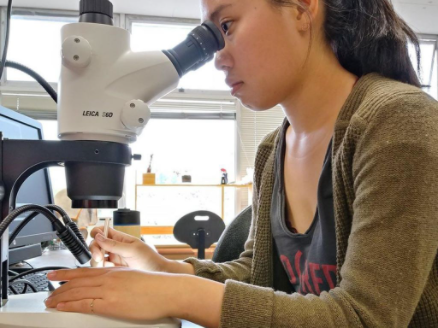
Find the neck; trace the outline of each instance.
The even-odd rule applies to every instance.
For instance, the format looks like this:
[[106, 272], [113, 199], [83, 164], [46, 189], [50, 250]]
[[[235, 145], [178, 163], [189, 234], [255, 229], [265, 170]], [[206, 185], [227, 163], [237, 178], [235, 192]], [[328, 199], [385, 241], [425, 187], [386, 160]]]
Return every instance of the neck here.
[[316, 60], [312, 60], [312, 52], [307, 63], [303, 69], [303, 76], [306, 76], [294, 88], [289, 97], [282, 102], [282, 106], [289, 122], [295, 138], [304, 139], [313, 134], [320, 134], [325, 132], [332, 134], [336, 120], [342, 107], [352, 90], [357, 80], [357, 77], [344, 69], [337, 60], [334, 54], [328, 51], [329, 55], [321, 57]]

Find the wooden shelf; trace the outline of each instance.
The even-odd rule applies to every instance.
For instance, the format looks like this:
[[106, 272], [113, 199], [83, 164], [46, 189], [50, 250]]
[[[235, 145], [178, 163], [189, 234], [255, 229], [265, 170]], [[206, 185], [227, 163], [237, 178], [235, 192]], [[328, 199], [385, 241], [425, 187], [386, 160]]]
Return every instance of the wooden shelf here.
[[172, 226], [142, 226], [141, 229], [141, 234], [144, 235], [172, 235], [174, 227]]
[[237, 184], [226, 184], [224, 185], [220, 184], [216, 185], [212, 184], [191, 184], [187, 183], [188, 184], [138, 184], [135, 186], [139, 187], [226, 187], [243, 188], [247, 188], [252, 187], [252, 184], [239, 185]]
[[[225, 188], [245, 188], [249, 189], [251, 194], [253, 183], [245, 184], [196, 184], [186, 183], [184, 184], [136, 184], [135, 189], [135, 208], [137, 211], [137, 202], [138, 194], [137, 189], [141, 187], [196, 187], [194, 188], [200, 187], [221, 188], [221, 216], [224, 220], [224, 211], [225, 205], [224, 207], [225, 195]], [[142, 227], [142, 234], [173, 234], [173, 227]], [[156, 231], [161, 231], [166, 233], [151, 233]]]

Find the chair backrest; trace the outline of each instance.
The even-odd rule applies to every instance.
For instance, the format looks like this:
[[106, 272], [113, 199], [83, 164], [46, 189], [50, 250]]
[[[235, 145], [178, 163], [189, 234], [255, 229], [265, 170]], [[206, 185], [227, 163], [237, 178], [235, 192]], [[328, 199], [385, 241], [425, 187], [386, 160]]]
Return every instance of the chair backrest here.
[[252, 208], [253, 207], [249, 206], [240, 213], [236, 217], [227, 227], [220, 238], [216, 246], [212, 259], [214, 262], [221, 263], [234, 260], [239, 258], [240, 254], [244, 251], [244, 245], [248, 237], [251, 224], [252, 216]]
[[188, 214], [178, 220], [174, 227], [174, 235], [177, 240], [183, 243], [187, 243], [192, 249], [198, 249], [198, 258], [205, 259], [205, 248], [209, 247], [218, 240], [225, 228], [224, 221], [215, 213], [208, 211], [197, 211]]

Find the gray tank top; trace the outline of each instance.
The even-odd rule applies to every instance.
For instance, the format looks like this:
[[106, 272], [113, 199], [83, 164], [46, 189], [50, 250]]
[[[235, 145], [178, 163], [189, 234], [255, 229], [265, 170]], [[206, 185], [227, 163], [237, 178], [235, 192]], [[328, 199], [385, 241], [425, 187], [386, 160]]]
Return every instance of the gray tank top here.
[[274, 241], [281, 261], [291, 284], [295, 291], [301, 294], [311, 294], [320, 295], [322, 291], [327, 291], [336, 287], [336, 271], [337, 267], [336, 256], [336, 240], [333, 197], [331, 160], [332, 146], [331, 140], [325, 158], [317, 189], [317, 206], [314, 219], [308, 231], [304, 234], [298, 234], [288, 223], [285, 204], [284, 179], [285, 136], [289, 123], [285, 120], [281, 132], [275, 160], [275, 177], [271, 208], [271, 224]]

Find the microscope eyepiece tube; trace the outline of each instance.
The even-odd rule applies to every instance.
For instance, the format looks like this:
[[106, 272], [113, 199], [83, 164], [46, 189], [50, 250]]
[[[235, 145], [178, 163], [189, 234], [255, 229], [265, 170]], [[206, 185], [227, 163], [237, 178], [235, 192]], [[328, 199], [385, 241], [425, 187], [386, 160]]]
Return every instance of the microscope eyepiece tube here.
[[95, 23], [107, 25], [113, 25], [113, 7], [112, 3], [108, 0], [80, 0], [80, 10], [79, 8], [80, 16], [80, 22], [89, 23]]
[[225, 45], [224, 39], [220, 31], [212, 21], [206, 21], [201, 25], [192, 30], [187, 37], [187, 39], [172, 49], [163, 51], [165, 55], [169, 58], [177, 70], [180, 78], [190, 71], [198, 69], [206, 63], [213, 59], [215, 53], [218, 51], [223, 49]]

